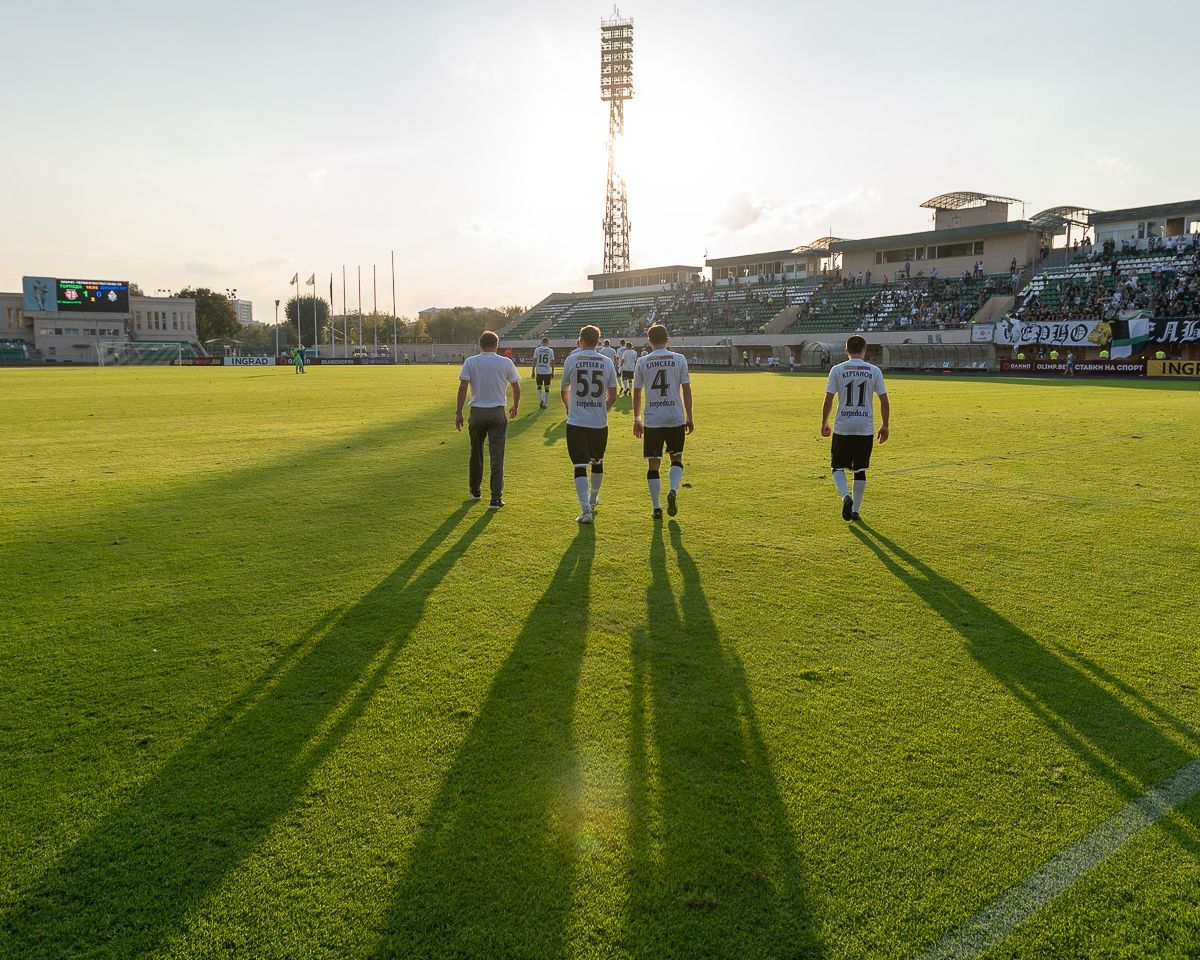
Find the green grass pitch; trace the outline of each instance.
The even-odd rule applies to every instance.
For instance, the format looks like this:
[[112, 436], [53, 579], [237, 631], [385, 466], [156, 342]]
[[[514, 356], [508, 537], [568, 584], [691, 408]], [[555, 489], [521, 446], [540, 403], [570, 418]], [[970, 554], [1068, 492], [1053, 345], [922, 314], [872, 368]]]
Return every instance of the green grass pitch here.
[[[893, 438], [876, 452], [860, 528], [842, 522], [818, 428], [823, 379], [803, 375], [697, 373], [696, 416], [677, 521], [653, 524], [627, 399], [615, 410], [597, 523], [580, 530], [560, 407], [538, 411], [531, 379], [508, 441], [507, 507], [496, 515], [465, 501], [467, 439], [453, 430], [454, 367], [269, 369], [2, 370], [0, 381], [0, 957], [323, 958], [911, 958], [1200, 752], [1200, 666], [1196, 604], [1200, 398], [1194, 385], [890, 378]], [[994, 949], [994, 957], [1194, 957], [1200, 954], [1200, 804], [1195, 798], [1108, 858]]]

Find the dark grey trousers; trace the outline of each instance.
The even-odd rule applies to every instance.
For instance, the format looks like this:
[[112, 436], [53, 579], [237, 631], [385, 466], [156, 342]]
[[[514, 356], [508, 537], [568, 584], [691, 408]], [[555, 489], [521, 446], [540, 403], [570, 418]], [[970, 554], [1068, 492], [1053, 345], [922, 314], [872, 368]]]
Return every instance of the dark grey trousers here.
[[490, 480], [491, 498], [496, 501], [502, 498], [504, 475], [504, 460], [505, 444], [508, 421], [504, 407], [472, 408], [469, 413], [468, 426], [471, 448], [469, 467], [469, 488], [473, 494], [481, 489], [483, 473], [483, 446], [487, 438], [490, 458]]

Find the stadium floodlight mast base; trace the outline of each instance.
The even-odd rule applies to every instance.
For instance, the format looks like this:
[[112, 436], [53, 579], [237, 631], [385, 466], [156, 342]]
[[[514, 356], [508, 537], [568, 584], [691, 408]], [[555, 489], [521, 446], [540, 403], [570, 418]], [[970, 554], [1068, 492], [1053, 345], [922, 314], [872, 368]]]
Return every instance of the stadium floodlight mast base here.
[[612, 17], [601, 21], [601, 99], [610, 104], [608, 137], [606, 202], [604, 222], [604, 250], [603, 269], [605, 273], [630, 270], [630, 224], [628, 216], [626, 183], [617, 165], [617, 147], [624, 133], [624, 102], [633, 98], [633, 19], [621, 19], [619, 11], [615, 6]]

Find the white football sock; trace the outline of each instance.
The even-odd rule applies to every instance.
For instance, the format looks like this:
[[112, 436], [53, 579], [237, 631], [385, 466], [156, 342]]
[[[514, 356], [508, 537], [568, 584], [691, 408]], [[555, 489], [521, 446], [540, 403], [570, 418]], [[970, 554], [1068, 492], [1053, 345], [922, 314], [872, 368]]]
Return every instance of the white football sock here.
[[866, 479], [853, 479], [853, 511], [858, 512], [862, 502], [866, 486]]
[[575, 484], [578, 498], [584, 512], [590, 512], [588, 496], [588, 479], [585, 474], [584, 476], [575, 476]]
[[598, 473], [594, 471], [590, 475], [591, 485], [591, 499], [594, 500], [598, 497], [598, 495], [604, 475], [603, 472]]
[[682, 465], [672, 465], [669, 469], [669, 487], [672, 492], [677, 492], [680, 486], [683, 473], [683, 469]]
[[834, 470], [832, 474], [834, 483], [840, 497], [843, 498], [850, 493], [849, 487], [846, 476], [845, 470]]
[[661, 478], [648, 478], [647, 482], [652, 503], [653, 509], [661, 509], [660, 498], [661, 482]]

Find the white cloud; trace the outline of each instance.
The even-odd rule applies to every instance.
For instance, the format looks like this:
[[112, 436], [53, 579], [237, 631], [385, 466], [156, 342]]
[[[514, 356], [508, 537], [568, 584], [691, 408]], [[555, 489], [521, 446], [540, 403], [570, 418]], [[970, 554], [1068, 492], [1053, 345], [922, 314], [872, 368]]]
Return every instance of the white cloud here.
[[805, 243], [832, 230], [837, 234], [838, 222], [880, 206], [882, 195], [872, 188], [858, 186], [838, 196], [829, 196], [819, 192], [812, 197], [787, 203], [777, 203], [747, 194], [735, 196], [725, 211], [707, 231], [710, 238], [724, 237], [744, 242], [753, 238], [772, 238], [775, 243]]
[[1114, 156], [1104, 156], [1096, 160], [1096, 165], [1108, 170], [1118, 184], [1125, 184], [1133, 174], [1132, 168], [1123, 158]]

